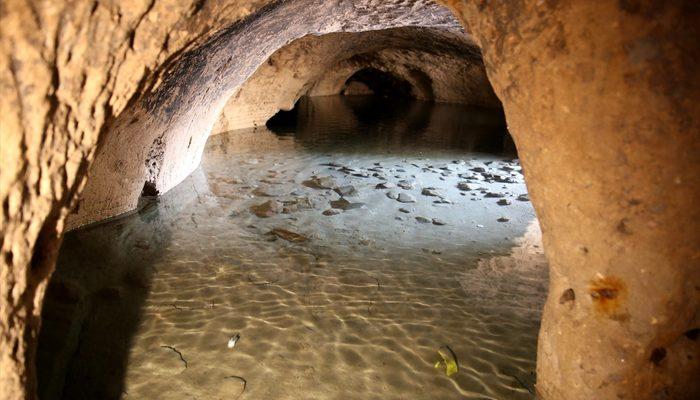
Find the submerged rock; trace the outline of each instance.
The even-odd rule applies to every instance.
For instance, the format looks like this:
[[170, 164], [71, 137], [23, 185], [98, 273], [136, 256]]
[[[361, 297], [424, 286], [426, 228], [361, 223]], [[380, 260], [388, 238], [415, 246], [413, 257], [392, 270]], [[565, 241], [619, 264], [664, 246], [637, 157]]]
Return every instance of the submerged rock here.
[[518, 202], [519, 201], [521, 201], [525, 202], [530, 201], [529, 196], [528, 194], [522, 194], [517, 197]]
[[487, 192], [485, 195], [485, 197], [490, 198], [502, 198], [506, 196], [502, 193], [496, 192]]
[[507, 199], [504, 198], [497, 201], [497, 204], [501, 206], [506, 206], [511, 204], [511, 202]]
[[508, 222], [509, 220], [509, 218], [505, 217], [501, 217], [496, 220], [499, 222]]
[[317, 189], [332, 189], [338, 186], [337, 182], [333, 177], [329, 176], [317, 176], [313, 175], [309, 180], [302, 182], [305, 186]]
[[433, 218], [432, 221], [433, 224], [439, 226], [446, 225], [446, 222], [443, 221], [437, 218]]
[[396, 185], [390, 182], [380, 182], [382, 183], [378, 183], [375, 187], [375, 189], [388, 189], [395, 188], [396, 186]]
[[343, 198], [336, 200], [330, 202], [331, 207], [335, 209], [348, 210], [357, 209], [366, 207], [366, 203], [356, 202], [354, 203], [347, 200]]
[[414, 182], [409, 181], [405, 180], [402, 180], [397, 183], [398, 184], [396, 185], [405, 190], [410, 190], [414, 188]]
[[432, 187], [422, 188], [421, 194], [427, 196], [441, 197], [443, 196], [436, 188]]
[[477, 189], [475, 188], [477, 187], [472, 184], [471, 184], [468, 182], [460, 182], [457, 184], [457, 188], [462, 191], [469, 191]]
[[338, 209], [330, 208], [332, 209], [328, 209], [322, 212], [322, 214], [326, 216], [330, 216], [337, 215], [341, 213], [342, 212]]
[[407, 193], [400, 193], [396, 199], [398, 201], [404, 203], [412, 203], [416, 202], [416, 198], [411, 195]]
[[355, 187], [351, 185], [344, 185], [346, 186], [341, 186], [334, 189], [335, 192], [342, 196], [347, 196], [356, 194], [357, 192]]
[[305, 242], [309, 240], [309, 238], [303, 235], [281, 228], [275, 228], [268, 233], [282, 239], [295, 243], [300, 243]]
[[279, 203], [275, 200], [271, 200], [264, 203], [257, 205], [251, 206], [250, 209], [256, 216], [262, 218], [266, 218], [280, 213], [282, 210]]
[[430, 223], [431, 221], [431, 220], [425, 217], [420, 216], [416, 216], [415, 218], [417, 222], [422, 223]]

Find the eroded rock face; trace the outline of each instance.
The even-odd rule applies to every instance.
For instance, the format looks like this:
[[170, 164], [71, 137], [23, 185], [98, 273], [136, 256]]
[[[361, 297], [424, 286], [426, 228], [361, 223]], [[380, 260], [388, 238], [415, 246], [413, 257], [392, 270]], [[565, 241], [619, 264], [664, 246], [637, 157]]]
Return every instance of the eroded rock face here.
[[696, 66], [700, 56], [697, 40], [700, 17], [695, 6], [682, 2], [550, 2], [520, 1], [483, 4], [467, 1], [453, 3], [482, 49], [487, 72], [501, 101], [527, 177], [528, 188], [542, 227], [551, 280], [539, 338], [537, 390], [542, 399], [687, 399], [700, 397], [698, 341], [687, 334], [700, 326], [700, 269], [698, 264], [700, 179], [700, 78]]
[[486, 76], [480, 54], [474, 43], [460, 28], [444, 28], [403, 27], [377, 31], [354, 33], [335, 33], [319, 36], [310, 35], [299, 39], [278, 50], [256, 71], [239, 91], [228, 101], [211, 133], [262, 125], [279, 110], [291, 110], [301, 95], [321, 96], [339, 94], [344, 88], [346, 81], [356, 72], [366, 68], [373, 68], [395, 76], [411, 85], [412, 97], [424, 100], [457, 103], [490, 107], [500, 107], [500, 103], [493, 92]]

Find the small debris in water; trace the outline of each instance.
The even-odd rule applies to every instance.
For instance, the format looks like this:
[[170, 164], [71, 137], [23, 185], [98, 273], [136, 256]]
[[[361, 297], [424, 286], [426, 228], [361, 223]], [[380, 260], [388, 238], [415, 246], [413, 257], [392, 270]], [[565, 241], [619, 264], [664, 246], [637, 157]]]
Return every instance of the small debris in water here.
[[449, 346], [443, 345], [437, 350], [438, 354], [442, 359], [435, 362], [435, 368], [439, 368], [444, 365], [446, 376], [450, 377], [458, 372], [459, 369], [457, 359], [455, 354]]
[[509, 220], [509, 218], [505, 217], [501, 217], [496, 220], [499, 222], [508, 222]]
[[234, 348], [237, 342], [240, 338], [240, 336], [238, 332], [237, 332], [229, 339], [227, 345], [229, 349]]

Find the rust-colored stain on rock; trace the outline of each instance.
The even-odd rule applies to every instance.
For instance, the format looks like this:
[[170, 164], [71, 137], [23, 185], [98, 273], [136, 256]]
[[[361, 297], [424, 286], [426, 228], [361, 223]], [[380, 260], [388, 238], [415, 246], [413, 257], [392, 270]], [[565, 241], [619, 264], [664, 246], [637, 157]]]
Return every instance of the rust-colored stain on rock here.
[[623, 281], [619, 278], [612, 276], [599, 276], [592, 280], [589, 286], [589, 291], [590, 295], [593, 300], [596, 311], [604, 315], [615, 319], [619, 319], [619, 310], [626, 296], [626, 287]]

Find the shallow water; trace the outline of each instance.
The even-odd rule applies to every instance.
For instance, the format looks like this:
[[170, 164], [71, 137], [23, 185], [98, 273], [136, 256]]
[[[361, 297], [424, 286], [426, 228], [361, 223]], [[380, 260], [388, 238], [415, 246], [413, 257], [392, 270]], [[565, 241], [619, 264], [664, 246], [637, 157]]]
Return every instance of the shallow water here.
[[[539, 231], [530, 202], [515, 199], [527, 192], [499, 113], [457, 106], [367, 98], [330, 97], [302, 100], [297, 126], [273, 133], [263, 128], [230, 132], [210, 137], [200, 168], [178, 187], [156, 200], [145, 200], [139, 212], [67, 234], [47, 296], [38, 359], [41, 398], [45, 399], [457, 399], [532, 399], [534, 390], [536, 342], [541, 308], [546, 294], [546, 265], [539, 245]], [[334, 190], [313, 188], [311, 177], [332, 176], [339, 186], [352, 185], [356, 191], [337, 215], [323, 215], [340, 196]], [[446, 344], [456, 356], [460, 372], [447, 378], [437, 350]], [[269, 201], [277, 201], [279, 213], [261, 219], [250, 208]], [[377, 183], [408, 180], [414, 188], [375, 189]], [[401, 203], [386, 194], [411, 193], [416, 203]], [[501, 193], [512, 203], [501, 207], [487, 192]], [[474, 190], [460, 191], [456, 184], [469, 178]], [[433, 187], [441, 197], [421, 195], [425, 187]], [[495, 174], [514, 183], [483, 180]], [[241, 337], [231, 349], [226, 343], [238, 332]]]

